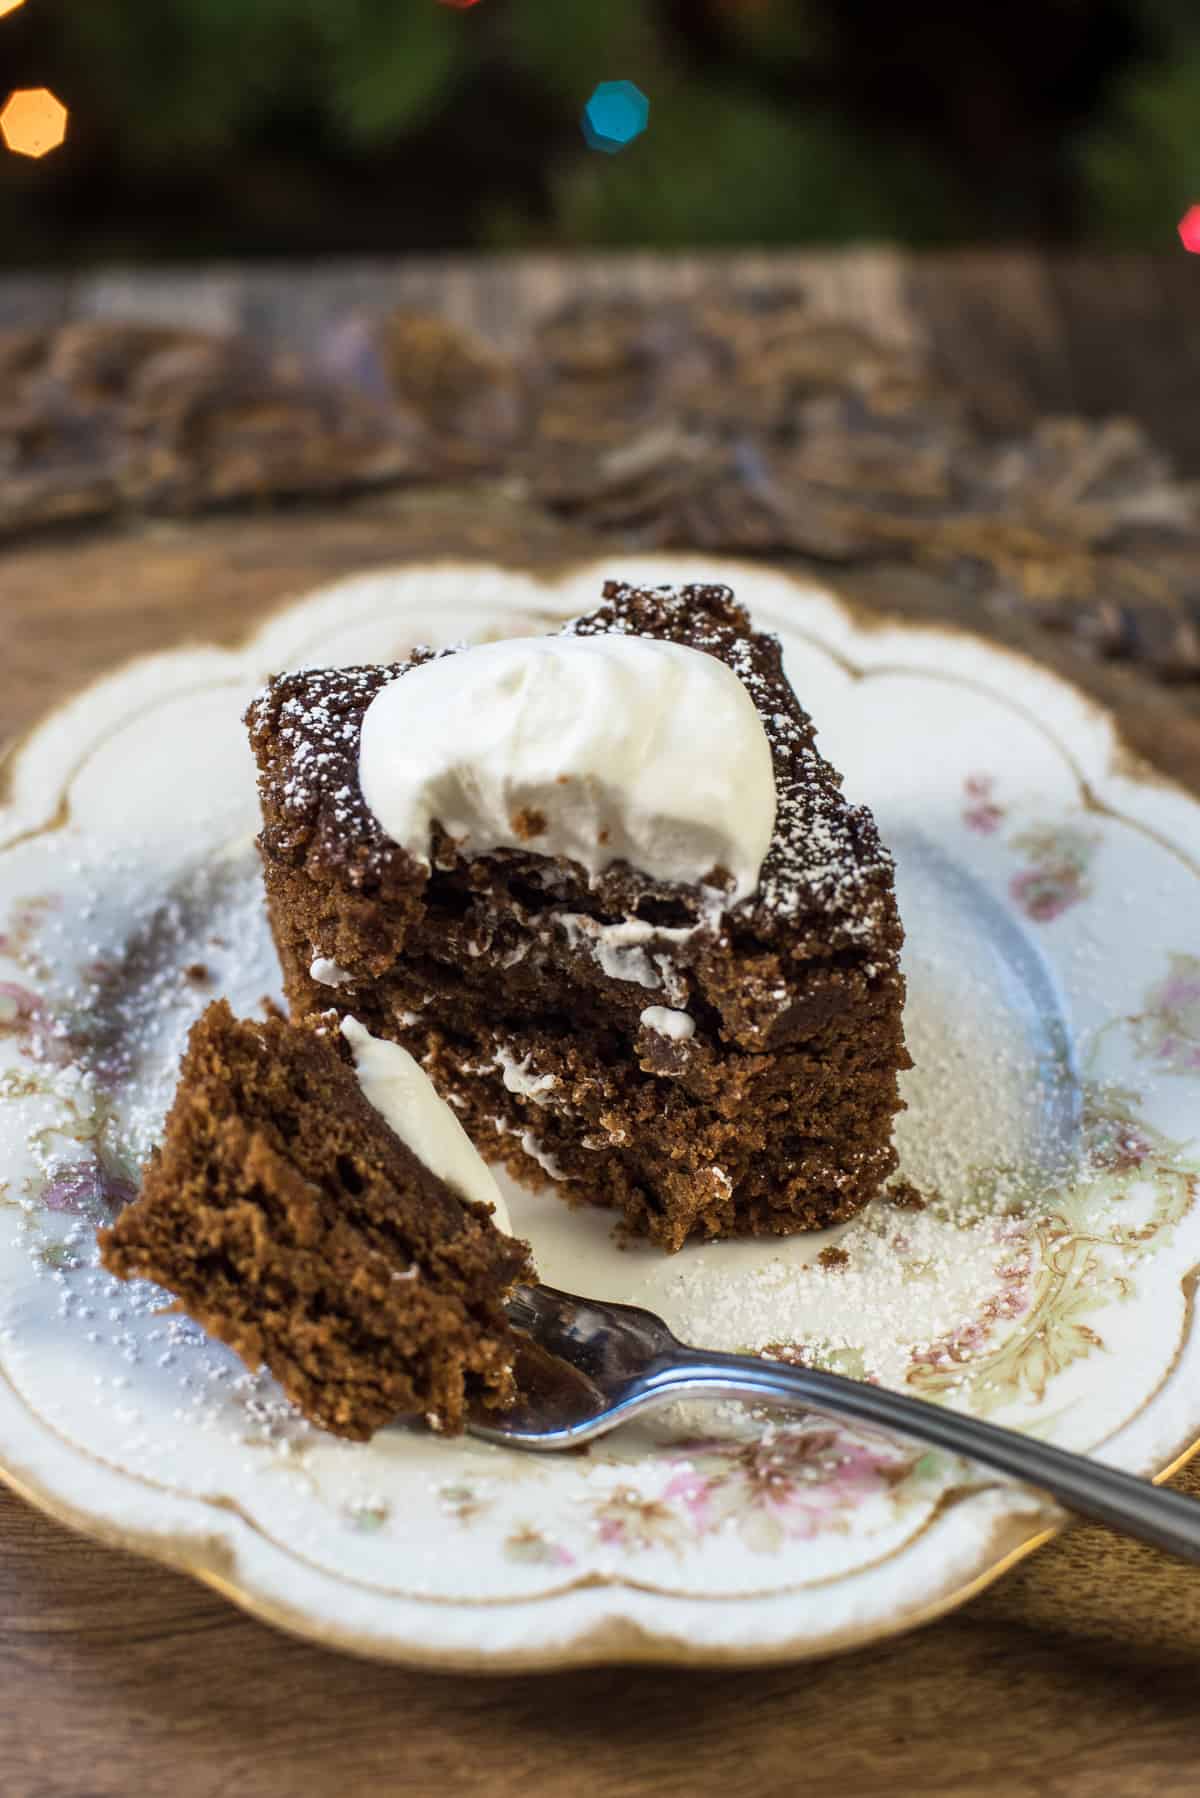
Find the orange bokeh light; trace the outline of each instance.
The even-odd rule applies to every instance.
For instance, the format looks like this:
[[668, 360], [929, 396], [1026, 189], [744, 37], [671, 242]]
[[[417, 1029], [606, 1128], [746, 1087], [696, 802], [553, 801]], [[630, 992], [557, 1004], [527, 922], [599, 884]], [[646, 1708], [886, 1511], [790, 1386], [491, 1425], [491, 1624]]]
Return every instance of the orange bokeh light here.
[[61, 145], [66, 135], [68, 111], [48, 88], [13, 90], [0, 113], [0, 132], [9, 150], [33, 158], [39, 158]]
[[0, 18], [1, 18], [16, 10], [24, 4], [24, 0], [0, 0]]

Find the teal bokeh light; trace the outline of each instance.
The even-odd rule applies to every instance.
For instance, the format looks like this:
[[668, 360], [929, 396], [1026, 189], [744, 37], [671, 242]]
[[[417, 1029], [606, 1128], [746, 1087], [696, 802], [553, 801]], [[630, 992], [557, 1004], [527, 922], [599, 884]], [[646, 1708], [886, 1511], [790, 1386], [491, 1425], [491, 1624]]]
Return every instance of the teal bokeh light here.
[[633, 82], [621, 80], [598, 83], [581, 115], [583, 134], [590, 148], [612, 155], [623, 149], [647, 128], [650, 108], [649, 100]]

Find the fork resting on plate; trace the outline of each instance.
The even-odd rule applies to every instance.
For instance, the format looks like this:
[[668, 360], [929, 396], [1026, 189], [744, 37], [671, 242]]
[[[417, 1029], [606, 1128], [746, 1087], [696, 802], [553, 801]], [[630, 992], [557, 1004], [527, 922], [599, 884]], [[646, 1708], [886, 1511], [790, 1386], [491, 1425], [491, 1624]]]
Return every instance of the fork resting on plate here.
[[660, 1318], [639, 1307], [587, 1299], [541, 1285], [517, 1288], [507, 1306], [511, 1321], [540, 1351], [522, 1369], [522, 1397], [513, 1410], [468, 1425], [473, 1436], [510, 1447], [541, 1452], [571, 1449], [599, 1437], [631, 1419], [673, 1401], [730, 1397], [768, 1405], [800, 1406], [892, 1431], [966, 1458], [1039, 1489], [1068, 1509], [1190, 1560], [1200, 1561], [1200, 1501], [1028, 1436], [916, 1398], [825, 1371], [755, 1357], [698, 1350], [679, 1342]]

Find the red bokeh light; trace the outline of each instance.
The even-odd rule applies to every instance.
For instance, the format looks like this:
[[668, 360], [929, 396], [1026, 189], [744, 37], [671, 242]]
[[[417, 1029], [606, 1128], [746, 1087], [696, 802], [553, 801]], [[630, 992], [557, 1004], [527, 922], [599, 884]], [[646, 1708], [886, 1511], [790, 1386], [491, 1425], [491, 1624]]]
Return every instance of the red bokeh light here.
[[466, 10], [471, 8], [478, 4], [480, 0], [439, 0], [439, 4], [459, 10]]
[[1187, 210], [1178, 225], [1178, 233], [1185, 249], [1194, 254], [1200, 254], [1200, 204], [1195, 204]]

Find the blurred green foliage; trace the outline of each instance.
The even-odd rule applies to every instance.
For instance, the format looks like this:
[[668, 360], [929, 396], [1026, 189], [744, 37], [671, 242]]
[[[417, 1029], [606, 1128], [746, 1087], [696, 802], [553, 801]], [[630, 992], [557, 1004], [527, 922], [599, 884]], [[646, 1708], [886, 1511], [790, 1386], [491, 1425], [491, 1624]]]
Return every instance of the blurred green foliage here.
[[[671, 247], [694, 244], [750, 242], [775, 245], [806, 241], [838, 242], [848, 236], [884, 240], [899, 234], [926, 241], [948, 234], [957, 209], [935, 164], [915, 150], [888, 155], [881, 144], [849, 131], [834, 113], [818, 108], [784, 114], [754, 96], [691, 84], [685, 92], [671, 91], [657, 101], [650, 136], [639, 156], [624, 157], [610, 170], [594, 159], [571, 158], [554, 178], [554, 218], [568, 241], [610, 246], [641, 242]], [[516, 236], [522, 221], [512, 222], [508, 235]]]
[[470, 58], [471, 44], [450, 8], [410, 2], [401, 8], [387, 0], [167, 0], [151, 8], [142, 0], [104, 0], [99, 4], [65, 7], [59, 25], [94, 79], [89, 103], [119, 122], [124, 147], [129, 157], [193, 157], [233, 145], [276, 108], [310, 105], [328, 113], [334, 131], [362, 144], [402, 136], [447, 99], [457, 73]]
[[[1129, 244], [1166, 242], [1183, 205], [1200, 196], [1200, 0], [1004, 0], [1003, 6], [896, 0], [484, 0], [464, 11], [429, 0], [31, 0], [0, 27], [0, 58], [13, 46], [12, 86], [46, 79], [73, 109], [69, 145], [35, 177], [0, 158], [0, 184], [14, 204], [9, 242], [3, 251], [186, 250], [569, 244], [705, 245], [889, 239], [918, 244], [1014, 236], [1088, 237]], [[577, 127], [581, 108], [596, 80], [633, 79], [651, 98], [650, 130], [619, 157], [590, 154]]]
[[1114, 85], [1110, 104], [1082, 137], [1079, 152], [1092, 236], [1118, 246], [1146, 244], [1161, 236], [1162, 222], [1175, 223], [1189, 204], [1200, 200], [1200, 0], [1144, 0], [1140, 16], [1150, 28], [1153, 53], [1135, 60]]

